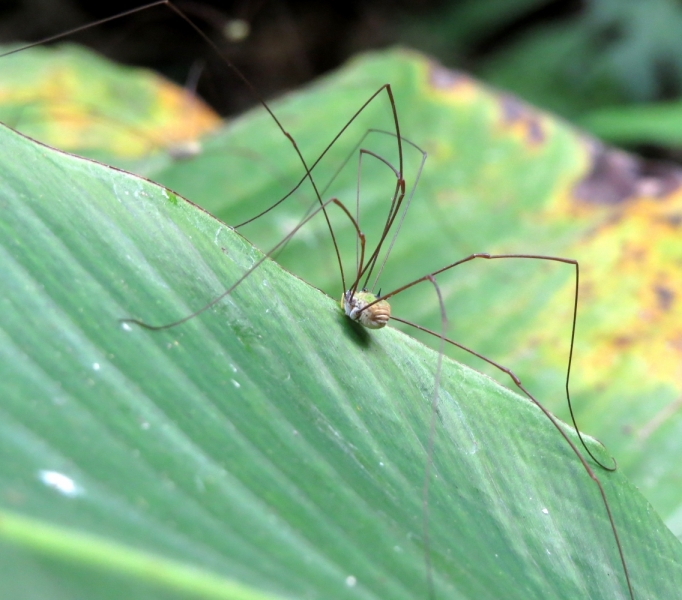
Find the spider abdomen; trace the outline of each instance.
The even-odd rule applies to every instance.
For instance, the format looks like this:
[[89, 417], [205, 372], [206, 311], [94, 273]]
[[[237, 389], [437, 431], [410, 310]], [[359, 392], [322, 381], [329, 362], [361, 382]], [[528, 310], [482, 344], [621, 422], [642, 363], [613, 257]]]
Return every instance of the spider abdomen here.
[[342, 307], [346, 315], [351, 319], [370, 329], [376, 329], [383, 328], [388, 322], [390, 318], [390, 304], [384, 300], [378, 300], [377, 296], [365, 290], [353, 293], [349, 290], [344, 293], [342, 299]]

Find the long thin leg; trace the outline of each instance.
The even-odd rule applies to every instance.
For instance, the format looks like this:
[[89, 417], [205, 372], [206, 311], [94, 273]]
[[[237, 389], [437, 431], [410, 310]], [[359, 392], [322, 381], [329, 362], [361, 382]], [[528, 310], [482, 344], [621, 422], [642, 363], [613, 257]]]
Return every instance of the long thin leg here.
[[[635, 600], [627, 565], [614, 519], [603, 487], [601, 482], [576, 446], [561, 427], [556, 419], [525, 387], [513, 371], [489, 358], [473, 350], [430, 329], [394, 316], [390, 317], [395, 320], [436, 337], [476, 357], [508, 375], [520, 391], [538, 407], [551, 422], [573, 451], [580, 461], [588, 475], [598, 487], [609, 520], [620, 558], [631, 599]], [[587, 446], [578, 428], [573, 412], [569, 391], [569, 383], [578, 309], [579, 266], [577, 260], [555, 256], [548, 256], [533, 254], [496, 254], [481, 253], [473, 254], [406, 284], [391, 292], [382, 296], [382, 301], [424, 281], [435, 282], [435, 276], [457, 266], [471, 261], [477, 258], [483, 258], [487, 260], [510, 258], [545, 260], [573, 265], [575, 269], [575, 290], [573, 314], [573, 322], [571, 330], [571, 344], [566, 375], [566, 394], [574, 426], [581, 443], [591, 458], [599, 465], [608, 471], [614, 471], [616, 467], [615, 462], [613, 467], [607, 467], [601, 461], [597, 460]], [[439, 302], [443, 301], [439, 293]]]
[[[572, 405], [569, 386], [577, 319], [577, 314], [579, 287], [579, 264], [576, 260], [567, 258], [542, 255], [520, 254], [506, 254], [492, 255], [488, 253], [475, 253], [404, 285], [382, 296], [379, 300], [385, 300], [399, 293], [450, 269], [478, 258], [489, 260], [500, 259], [526, 259], [550, 261], [573, 265], [575, 270], [575, 288], [573, 314], [570, 345], [565, 384], [565, 389], [569, 410], [574, 427], [581, 443], [590, 457], [602, 468], [608, 471], [616, 471], [616, 461], [612, 458], [613, 466], [607, 466], [595, 457], [585, 443], [577, 424]], [[521, 384], [515, 380], [516, 385]], [[373, 304], [368, 305], [365, 309]]]
[[634, 594], [630, 580], [629, 573], [617, 530], [602, 484], [576, 446], [561, 427], [556, 419], [523, 385], [518, 377], [509, 369], [471, 349], [434, 331], [419, 325], [392, 315], [391, 319], [413, 327], [440, 339], [478, 358], [505, 373], [513, 380], [515, 384], [523, 393], [528, 398], [538, 407], [551, 422], [569, 445], [582, 464], [588, 475], [598, 487], [612, 530], [619, 554], [631, 600], [634, 600]]
[[[388, 248], [385, 253], [378, 271], [375, 275], [370, 290], [375, 287], [390, 254], [413, 198], [426, 162], [427, 154], [422, 148], [407, 138], [401, 138], [401, 142], [398, 146], [399, 152], [405, 144], [413, 147], [421, 156], [421, 160], [408, 194], [407, 199], [403, 208], [400, 220], [393, 234]], [[324, 195], [333, 182], [347, 165], [352, 157], [358, 152], [362, 152], [371, 154], [386, 164], [396, 175], [397, 181], [404, 177], [399, 163], [397, 168], [384, 158], [362, 148], [364, 142], [370, 134], [380, 134], [386, 136], [395, 137], [397, 133], [374, 128], [368, 128], [346, 157], [335, 170], [329, 180], [321, 189], [321, 193]], [[393, 196], [386, 222], [391, 222], [391, 216], [398, 198]], [[363, 287], [368, 287], [368, 280], [371, 275], [370, 271]], [[356, 219], [359, 224], [358, 212], [356, 209]], [[315, 202], [309, 209], [314, 209]], [[385, 240], [380, 240], [379, 247]], [[360, 284], [357, 280], [355, 288]], [[317, 160], [311, 169], [317, 164]], [[358, 182], [360, 178], [358, 173]]]
[[[128, 323], [135, 324], [149, 330], [157, 331], [171, 328], [181, 324], [193, 318], [207, 310], [216, 304], [231, 293], [254, 271], [266, 260], [283, 245], [287, 243], [306, 224], [320, 212], [326, 212], [326, 208], [333, 203], [340, 204], [337, 199], [331, 198], [325, 202], [296, 226], [296, 227], [266, 254], [264, 255], [237, 279], [237, 281], [230, 286], [226, 290], [199, 309], [188, 315], [173, 322], [162, 325], [152, 325], [140, 320], [132, 318], [127, 318], [119, 319], [119, 323]], [[362, 234], [358, 230], [358, 236]]]
[[434, 600], [435, 594], [430, 552], [429, 517], [429, 509], [428, 498], [433, 454], [436, 420], [438, 405], [440, 383], [447, 327], [447, 318], [442, 293], [434, 277], [427, 278], [434, 286], [439, 302], [441, 318], [441, 335], [436, 334], [440, 339], [438, 359], [434, 382], [434, 391], [432, 400], [427, 451], [427, 458], [422, 491], [422, 506], [424, 557], [427, 581], [428, 597]]
[[261, 94], [247, 78], [230, 60], [213, 41], [209, 36], [205, 33], [179, 8], [169, 0], [158, 0], [140, 7], [101, 19], [93, 23], [74, 28], [60, 34], [46, 38], [23, 47], [0, 54], [1, 58], [46, 42], [57, 40], [98, 25], [101, 25], [119, 18], [135, 14], [159, 6], [163, 6], [174, 13], [192, 28], [200, 38], [204, 40], [208, 45], [223, 62], [242, 82], [252, 95], [265, 109], [281, 132], [291, 143], [304, 169], [305, 173], [299, 182], [289, 193], [267, 209], [252, 219], [237, 226], [243, 225], [273, 209], [291, 195], [307, 179], [313, 188], [318, 205], [322, 209], [335, 249], [336, 257], [343, 280], [343, 268], [340, 253], [333, 228], [325, 209], [325, 205], [311, 171], [344, 132], [365, 108], [369, 104], [385, 90], [391, 104], [399, 155], [400, 166], [399, 171], [403, 172], [402, 143], [399, 121], [392, 91], [389, 84], [382, 86], [357, 110], [348, 122], [334, 138], [313, 165], [309, 167], [295, 139], [284, 127], [282, 123], [265, 101]]
[[[555, 418], [524, 386], [521, 381], [512, 370], [445, 336], [446, 314], [441, 292], [435, 280], [435, 276], [455, 267], [478, 258], [489, 260], [514, 258], [521, 259], [543, 260], [573, 265], [575, 270], [575, 285], [574, 304], [570, 347], [565, 386], [568, 404], [574, 427], [582, 445], [593, 460], [608, 472], [616, 469], [615, 458], [613, 467], [606, 466], [594, 456], [587, 446], [577, 425], [571, 403], [569, 385], [577, 318], [579, 279], [579, 263], [573, 259], [542, 255], [520, 254], [506, 254], [492, 255], [488, 253], [475, 253], [462, 259], [408, 283], [382, 296], [366, 306], [363, 311], [381, 300], [385, 300], [424, 281], [429, 281], [434, 285], [438, 295], [443, 330], [441, 334], [424, 327], [393, 316], [391, 318], [441, 339], [441, 346], [447, 342], [475, 356], [508, 375], [519, 389], [545, 414], [569, 445], [580, 461], [589, 476], [598, 487], [613, 532], [631, 599], [635, 600], [627, 566], [617, 530], [602, 484], [578, 449], [559, 425]], [[433, 595], [433, 585], [430, 556], [428, 549], [429, 534], [428, 527], [428, 485], [430, 477], [430, 466], [433, 448], [433, 432], [435, 428], [435, 421], [442, 356], [442, 350], [439, 355], [433, 404], [431, 428], [427, 452], [428, 458], [423, 490], [423, 528], [425, 544], [425, 560], [429, 593]], [[360, 235], [358, 224], [354, 224]], [[353, 220], [347, 209], [346, 214]]]
[[[0, 58], [43, 43], [60, 39], [89, 28], [156, 7], [164, 6], [185, 22], [215, 53], [223, 62], [242, 82], [256, 100], [260, 103], [270, 116], [282, 134], [292, 145], [305, 171], [300, 180], [289, 193], [250, 220], [236, 226], [244, 225], [272, 210], [286, 199], [308, 179], [313, 188], [318, 207], [324, 214], [328, 229], [333, 243], [341, 277], [343, 290], [347, 290], [343, 270], [343, 266], [337, 240], [326, 209], [328, 202], [323, 202], [321, 194], [313, 176], [312, 171], [336, 142], [370, 103], [385, 91], [391, 106], [391, 112], [395, 131], [388, 134], [394, 136], [397, 144], [399, 165], [396, 174], [396, 187], [391, 205], [393, 210], [388, 219], [381, 240], [364, 268], [370, 267], [370, 271], [377, 259], [381, 246], [394, 220], [405, 193], [405, 182], [403, 176], [403, 139], [400, 133], [400, 126], [394, 97], [390, 84], [383, 85], [370, 96], [354, 113], [342, 129], [338, 132], [316, 160], [309, 166], [293, 136], [285, 129], [282, 123], [265, 101], [257, 89], [202, 29], [184, 12], [170, 0], [157, 0], [131, 10], [101, 19], [93, 23], [71, 29], [62, 33], [5, 53], [0, 53]], [[122, 321], [134, 323], [152, 329], [165, 329], [181, 324], [212, 306], [229, 293], [240, 283], [241, 278], [237, 283], [197, 311], [180, 320], [161, 326], [152, 326], [141, 321], [131, 319]], [[291, 233], [269, 253], [284, 246], [291, 238], [309, 219], [309, 215], [305, 215]], [[360, 277], [358, 273], [353, 287], [356, 288]]]

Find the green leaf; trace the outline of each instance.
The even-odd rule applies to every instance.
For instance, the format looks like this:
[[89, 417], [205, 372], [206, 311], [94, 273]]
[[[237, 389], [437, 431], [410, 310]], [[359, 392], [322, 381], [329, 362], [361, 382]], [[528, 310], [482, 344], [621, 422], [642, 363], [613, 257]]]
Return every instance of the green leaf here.
[[38, 47], [0, 60], [0, 120], [50, 145], [96, 157], [112, 157], [138, 158], [156, 150], [188, 142], [213, 129], [219, 124], [219, 117], [197, 97], [151, 71], [118, 65], [71, 43], [53, 47]]
[[[628, 476], [642, 489], [676, 534], [682, 535], [682, 498], [678, 476], [682, 434], [680, 363], [682, 359], [682, 281], [677, 275], [682, 254], [679, 242], [682, 205], [678, 171], [670, 166], [649, 164], [598, 143], [563, 122], [418, 55], [402, 51], [366, 55], [304, 94], [290, 96], [273, 107], [312, 161], [368, 96], [386, 81], [392, 82], [403, 135], [430, 153], [413, 202], [378, 286], [385, 292], [474, 252], [529, 253], [577, 258], [581, 267], [581, 289], [571, 388], [580, 426], [603, 441]], [[439, 277], [450, 321], [450, 336], [514, 370], [537, 398], [567, 420], [564, 386], [572, 315], [574, 273], [567, 265], [514, 260], [467, 264]], [[229, 224], [238, 224], [282, 196], [301, 176], [301, 164], [268, 117], [257, 111], [204, 141], [204, 152], [194, 160], [181, 162], [158, 156], [141, 165], [144, 173], [187, 196]], [[280, 262], [306, 280], [337, 298], [342, 292], [326, 225], [321, 220], [277, 257]], [[362, 174], [362, 226], [370, 245], [376, 242], [395, 180], [385, 166], [365, 160]], [[352, 150], [367, 126], [391, 131], [391, 114], [386, 100], [378, 100], [334, 147], [335, 153], [314, 170], [320, 186]], [[260, 248], [268, 248], [297, 222], [306, 203], [292, 198], [270, 215], [242, 229]], [[432, 328], [439, 328], [440, 314], [435, 294], [423, 285], [393, 299], [394, 314]], [[354, 205], [356, 177], [352, 162], [328, 192]], [[334, 223], [345, 251], [346, 272], [352, 272], [354, 233], [346, 218]], [[362, 143], [397, 165], [395, 144], [375, 134]], [[405, 146], [406, 181], [413, 184], [420, 157], [410, 146]], [[452, 353], [475, 368], [485, 368], [475, 358]], [[493, 369], [485, 370], [504, 384], [512, 384]], [[315, 197], [304, 187], [308, 204]]]
[[[181, 326], [160, 333], [121, 325], [117, 320], [131, 315], [161, 324], [183, 316], [223, 290], [263, 256], [242, 237], [184, 199], [143, 179], [48, 149], [2, 128], [0, 146], [3, 216], [0, 223], [4, 300], [0, 318], [0, 379], [3, 383], [0, 478], [0, 566], [12, 575], [13, 597], [66, 597], [241, 598], [245, 597], [426, 598], [422, 501], [437, 353], [390, 327], [372, 333], [352, 327], [335, 302], [267, 259], [223, 302]], [[598, 490], [564, 440], [538, 408], [479, 373], [445, 359], [440, 381], [428, 506], [430, 556], [436, 598], [627, 598], [627, 592], [616, 548]], [[682, 554], [680, 545], [622, 473], [599, 472], [619, 532], [637, 598], [672, 598], [682, 586]], [[588, 439], [593, 452], [608, 460], [603, 448]]]
[[[43, 149], [27, 155], [4, 143], [2, 244], [7, 308], [2, 315], [0, 376], [8, 392], [0, 423], [4, 462], [0, 475], [0, 503], [11, 512], [0, 517], [0, 564], [24, 595], [120, 597], [129, 588], [144, 597], [188, 597], [188, 585], [205, 597], [226, 597], [234, 580], [277, 595], [427, 597], [421, 535], [421, 495], [437, 356], [388, 329], [363, 335], [350, 327], [330, 300], [267, 264], [212, 312], [164, 333], [120, 330], [116, 319], [129, 315], [164, 323], [186, 315], [221, 291], [260, 256], [217, 222], [173, 195], [116, 172], [76, 162]], [[621, 465], [672, 519], [679, 504], [676, 389], [675, 218], [680, 197], [669, 187], [653, 201], [620, 184], [617, 157], [600, 148], [590, 154], [583, 137], [563, 124], [419, 57], [405, 52], [369, 55], [336, 76], [274, 107], [311, 160], [379, 83], [393, 82], [403, 132], [431, 154], [394, 253], [381, 279], [384, 291], [473, 251], [530, 251], [580, 256], [588, 293], [582, 296], [574, 379], [582, 426], [604, 438]], [[436, 431], [430, 517], [437, 597], [520, 597], [626, 597], [614, 543], [596, 490], [565, 443], [538, 411], [485, 379], [446, 363]], [[442, 282], [453, 336], [514, 368], [541, 400], [560, 408], [570, 314], [571, 273], [548, 265], [465, 266]], [[138, 166], [234, 224], [281, 196], [301, 175], [301, 165], [268, 117], [254, 113], [207, 140], [197, 161], [178, 162], [157, 154]], [[637, 597], [673, 597], [679, 586], [680, 546], [621, 477], [598, 471], [615, 514]], [[307, 280], [338, 298], [342, 290], [324, 223], [317, 218], [277, 257]], [[375, 241], [395, 178], [371, 161], [362, 168], [363, 226]], [[314, 173], [325, 182], [367, 126], [392, 128], [386, 102], [368, 111]], [[303, 208], [295, 200], [243, 233], [268, 249], [299, 219]], [[435, 294], [426, 288], [394, 301], [395, 313], [438, 328]], [[331, 190], [352, 205], [356, 179], [352, 164]], [[354, 233], [343, 215], [333, 214], [344, 251], [354, 245]], [[375, 135], [364, 143], [397, 164], [392, 141]], [[413, 181], [419, 156], [406, 146], [406, 180]], [[165, 577], [134, 566], [140, 558], [160, 565]], [[666, 183], [664, 175], [641, 178], [646, 185]], [[660, 309], [661, 299], [673, 296], [672, 311]], [[198, 572], [191, 578], [177, 561]]]

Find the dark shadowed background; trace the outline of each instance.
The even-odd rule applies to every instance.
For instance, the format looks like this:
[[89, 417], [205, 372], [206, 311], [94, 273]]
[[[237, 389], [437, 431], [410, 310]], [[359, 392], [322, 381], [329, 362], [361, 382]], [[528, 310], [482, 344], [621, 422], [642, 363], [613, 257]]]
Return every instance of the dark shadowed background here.
[[[354, 1], [335, 3], [256, 0], [240, 2], [177, 2], [196, 21], [267, 98], [293, 88], [340, 65], [351, 56], [364, 50], [402, 44], [434, 54], [444, 65], [460, 68], [567, 118], [611, 142], [642, 151], [651, 156], [677, 158], [682, 140], [682, 111], [677, 103], [682, 85], [682, 4], [671, 0], [566, 0]], [[201, 40], [167, 9], [160, 7], [91, 30], [70, 39], [90, 45], [117, 61], [150, 66], [186, 86], [191, 79], [189, 72], [201, 72], [198, 91], [223, 115], [241, 111], [253, 101], [247, 92], [220, 79], [232, 77], [224, 68], [215, 67], [216, 57]], [[138, 0], [101, 1], [73, 0], [5, 0], [0, 6], [0, 42], [37, 40], [140, 5]]]

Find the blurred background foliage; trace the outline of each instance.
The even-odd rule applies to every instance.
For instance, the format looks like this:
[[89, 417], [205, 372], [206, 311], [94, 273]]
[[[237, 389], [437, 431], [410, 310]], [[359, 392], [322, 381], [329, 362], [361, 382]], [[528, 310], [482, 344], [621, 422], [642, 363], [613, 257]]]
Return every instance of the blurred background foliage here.
[[[679, 158], [682, 144], [682, 34], [682, 2], [671, 0], [465, 0], [447, 2], [431, 0], [317, 2], [311, 1], [255, 0], [236, 2], [177, 2], [181, 8], [208, 27], [213, 38], [266, 97], [294, 88], [343, 63], [349, 56], [366, 49], [402, 44], [428, 52], [450, 67], [462, 69], [493, 85], [513, 92], [531, 103], [564, 117], [605, 140], [657, 158]], [[85, 42], [116, 61], [150, 66], [184, 85], [198, 63], [202, 71], [198, 91], [222, 115], [240, 112], [252, 102], [252, 97], [240, 87], [226, 85], [218, 79], [232, 75], [210, 64], [216, 60], [209, 49], [163, 7], [86, 32], [74, 41]], [[140, 5], [140, 0], [97, 1], [75, 0], [5, 0], [0, 6], [0, 41], [35, 40]]]

